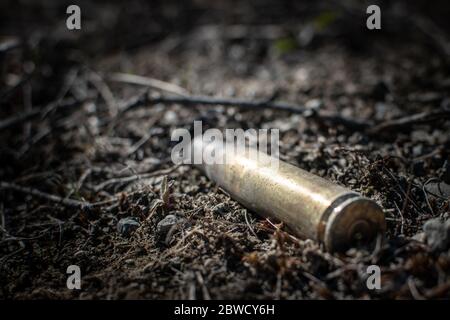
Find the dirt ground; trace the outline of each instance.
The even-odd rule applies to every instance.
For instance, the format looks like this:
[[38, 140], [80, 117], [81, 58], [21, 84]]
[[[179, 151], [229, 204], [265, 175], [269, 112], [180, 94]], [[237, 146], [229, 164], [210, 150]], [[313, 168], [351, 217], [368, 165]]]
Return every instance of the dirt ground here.
[[[0, 7], [1, 37], [14, 47], [0, 50], [1, 75], [0, 108], [0, 209], [1, 217], [0, 264], [0, 298], [13, 299], [438, 299], [450, 297], [450, 229], [449, 222], [450, 168], [450, 58], [448, 10], [444, 0], [429, 12], [424, 2], [382, 2], [383, 30], [371, 32], [365, 28], [366, 3], [350, 1], [338, 6], [326, 1], [297, 4], [286, 1], [219, 1], [212, 5], [205, 1], [102, 2], [80, 2], [83, 20], [82, 31], [67, 31], [64, 2], [5, 1]], [[281, 224], [266, 219], [240, 205], [193, 167], [173, 165], [171, 133], [176, 128], [192, 129], [194, 120], [202, 120], [204, 128], [279, 128], [281, 159], [370, 197], [384, 208], [387, 224], [387, 239], [370, 250], [352, 249], [344, 253], [329, 254], [314, 240], [293, 238]], [[238, 107], [148, 103], [122, 111], [144, 92], [152, 97], [174, 96], [174, 91], [189, 95], [289, 102], [358, 121], [363, 127], [327, 120], [313, 113], [299, 114], [267, 109], [247, 110]], [[66, 267], [78, 264], [82, 274], [82, 290], [66, 289]], [[381, 290], [368, 290], [366, 267], [373, 264], [381, 266]], [[132, 216], [140, 225], [129, 232], [118, 232], [118, 220]], [[133, 84], [122, 74], [137, 75], [162, 81], [146, 86]], [[163, 231], [160, 222], [169, 214], [176, 222]]]

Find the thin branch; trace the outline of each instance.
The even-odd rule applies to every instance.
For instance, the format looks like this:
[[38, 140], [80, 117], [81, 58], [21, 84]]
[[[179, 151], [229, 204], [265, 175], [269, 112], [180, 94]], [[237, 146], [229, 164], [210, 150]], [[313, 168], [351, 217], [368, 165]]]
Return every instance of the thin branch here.
[[121, 184], [134, 182], [134, 181], [142, 179], [146, 179], [154, 177], [168, 174], [176, 170], [179, 166], [180, 165], [177, 165], [170, 168], [144, 174], [138, 174], [130, 176], [119, 178], [113, 178], [105, 181], [97, 185], [93, 186], [93, 191], [98, 192], [100, 191], [106, 187], [112, 184]]
[[[138, 142], [137, 142], [133, 145], [130, 148], [126, 154], [128, 156], [130, 156], [139, 150], [145, 143], [151, 139], [153, 135], [152, 134], [151, 130], [149, 129], [148, 132], [141, 137]], [[161, 116], [156, 116], [158, 117], [155, 117], [146, 125], [150, 128], [154, 126], [155, 123], [161, 119]]]
[[258, 237], [250, 223], [248, 217], [248, 211], [246, 210], [244, 210], [244, 216], [246, 223], [248, 227], [251, 232], [255, 237], [257, 239], [260, 241], [259, 237]]
[[36, 108], [35, 108], [31, 110], [20, 114], [15, 116], [10, 117], [0, 121], [0, 131], [8, 128], [17, 124], [19, 124], [23, 122], [26, 122], [35, 118], [40, 115], [41, 111], [40, 109]]
[[130, 147], [130, 148], [126, 154], [128, 156], [132, 155], [133, 154], [139, 150], [146, 142], [150, 140], [152, 136], [150, 132], [149, 132], [142, 136], [140, 140]]
[[363, 131], [370, 127], [368, 123], [347, 118], [334, 114], [320, 114], [317, 109], [306, 108], [298, 105], [280, 102], [276, 102], [269, 100], [262, 100], [256, 101], [243, 99], [227, 98], [220, 98], [201, 96], [171, 97], [166, 97], [162, 96], [158, 97], [150, 97], [147, 91], [142, 94], [132, 98], [124, 103], [121, 108], [120, 114], [124, 113], [139, 107], [151, 104], [156, 104], [160, 103], [167, 104], [177, 104], [189, 106], [194, 105], [212, 105], [233, 106], [245, 109], [254, 110], [269, 109], [314, 117], [317, 119], [336, 125], [342, 125], [354, 131]]
[[114, 198], [103, 201], [92, 203], [71, 199], [67, 199], [54, 195], [43, 192], [33, 188], [20, 186], [16, 184], [0, 181], [0, 189], [7, 189], [27, 194], [43, 199], [65, 205], [65, 206], [80, 209], [92, 208], [108, 204], [112, 202], [117, 201], [117, 198]]
[[125, 73], [115, 73], [109, 76], [109, 80], [117, 82], [125, 83], [130, 84], [139, 85], [175, 94], [182, 96], [189, 96], [189, 92], [185, 89], [177, 85], [156, 79], [137, 75]]
[[156, 104], [160, 103], [167, 104], [194, 105], [211, 105], [234, 106], [246, 109], [260, 109], [264, 108], [278, 110], [287, 111], [293, 113], [297, 113], [301, 114], [310, 109], [309, 109], [295, 105], [284, 103], [279, 103], [265, 100], [255, 101], [231, 98], [219, 98], [203, 96], [170, 97], [166, 97], [162, 96], [158, 97], [151, 97], [146, 93], [135, 101], [131, 101], [130, 105], [126, 106], [126, 108], [121, 110], [124, 112], [146, 104]]
[[0, 54], [2, 54], [10, 51], [20, 47], [21, 46], [21, 42], [17, 39], [13, 38], [2, 42], [0, 44]]
[[43, 118], [52, 113], [58, 108], [60, 107], [65, 97], [72, 87], [76, 80], [78, 76], [78, 69], [74, 68], [68, 72], [68, 73], [65, 78], [65, 80], [61, 89], [55, 101], [54, 101], [48, 105], [46, 107], [43, 112], [42, 117]]
[[[40, 108], [36, 107], [29, 111], [25, 112], [19, 114], [5, 119], [0, 121], [0, 131], [7, 129], [15, 125], [21, 124], [21, 123], [33, 120], [43, 114], [48, 107], [54, 104], [54, 102], [46, 106]], [[58, 104], [58, 108], [63, 108], [75, 106], [82, 102], [77, 99], [73, 98], [65, 98]], [[93, 97], [88, 97], [89, 99]]]
[[376, 134], [384, 131], [393, 130], [397, 130], [406, 128], [411, 127], [416, 124], [423, 124], [437, 121], [445, 119], [450, 119], [450, 110], [438, 110], [440, 111], [428, 112], [423, 112], [392, 120], [385, 121], [368, 130], [369, 134]]
[[316, 113], [313, 117], [320, 121], [326, 122], [333, 125], [340, 125], [352, 131], [358, 132], [364, 132], [368, 130], [371, 126], [371, 123], [365, 121], [348, 118], [335, 114]]
[[110, 114], [115, 115], [118, 113], [118, 105], [115, 97], [113, 93], [102, 77], [97, 73], [93, 71], [89, 74], [89, 79], [99, 92], [103, 99], [107, 105], [110, 111]]

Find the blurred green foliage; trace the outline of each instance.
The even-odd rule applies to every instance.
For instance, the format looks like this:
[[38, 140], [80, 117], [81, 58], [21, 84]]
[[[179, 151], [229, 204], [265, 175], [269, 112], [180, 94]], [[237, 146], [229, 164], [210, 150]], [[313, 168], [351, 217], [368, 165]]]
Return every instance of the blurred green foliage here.
[[286, 38], [281, 38], [275, 41], [274, 47], [279, 54], [283, 54], [288, 53], [298, 48], [298, 45], [297, 40], [291, 37], [284, 37]]
[[327, 28], [336, 21], [339, 16], [339, 14], [335, 11], [325, 11], [317, 16], [314, 20], [314, 25], [317, 30], [323, 30]]

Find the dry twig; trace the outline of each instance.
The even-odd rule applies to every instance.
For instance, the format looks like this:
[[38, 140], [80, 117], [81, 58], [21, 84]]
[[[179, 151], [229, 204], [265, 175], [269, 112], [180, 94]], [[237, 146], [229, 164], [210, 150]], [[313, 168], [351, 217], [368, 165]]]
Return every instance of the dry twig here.
[[383, 122], [368, 130], [369, 134], [376, 134], [380, 133], [384, 131], [393, 130], [397, 130], [407, 128], [412, 128], [413, 125], [420, 124], [430, 123], [436, 121], [450, 119], [450, 110], [438, 110], [440, 111], [428, 112], [423, 112], [411, 115], [396, 119]]
[[69, 207], [80, 209], [88, 209], [105, 205], [113, 202], [119, 200], [116, 198], [114, 198], [103, 201], [92, 203], [71, 199], [64, 198], [54, 195], [43, 192], [33, 188], [20, 186], [16, 184], [0, 181], [0, 189], [7, 189], [27, 194], [43, 199], [53, 202], [59, 203]]
[[179, 86], [167, 82], [152, 78], [132, 74], [124, 73], [113, 73], [109, 78], [110, 80], [118, 82], [139, 85], [158, 90], [164, 91], [182, 96], [188, 96], [189, 92], [185, 89]]

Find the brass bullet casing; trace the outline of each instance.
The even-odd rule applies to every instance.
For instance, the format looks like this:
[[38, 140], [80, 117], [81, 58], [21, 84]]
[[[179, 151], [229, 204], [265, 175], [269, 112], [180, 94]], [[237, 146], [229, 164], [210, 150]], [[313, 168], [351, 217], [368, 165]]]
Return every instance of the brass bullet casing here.
[[235, 199], [248, 208], [261, 215], [274, 218], [282, 222], [295, 234], [300, 237], [313, 239], [323, 243], [327, 251], [340, 251], [372, 242], [379, 234], [383, 235], [386, 228], [384, 214], [382, 210], [374, 201], [364, 197], [359, 194], [278, 159], [278, 166], [271, 165], [270, 156], [253, 148], [246, 148], [244, 152], [238, 152], [223, 154], [228, 151], [221, 141], [215, 142], [202, 142], [201, 137], [196, 137], [192, 144], [192, 152], [200, 157], [206, 152], [215, 152], [216, 158], [226, 154], [226, 161], [221, 164], [208, 163], [202, 162], [199, 166], [209, 178], [223, 188]]

